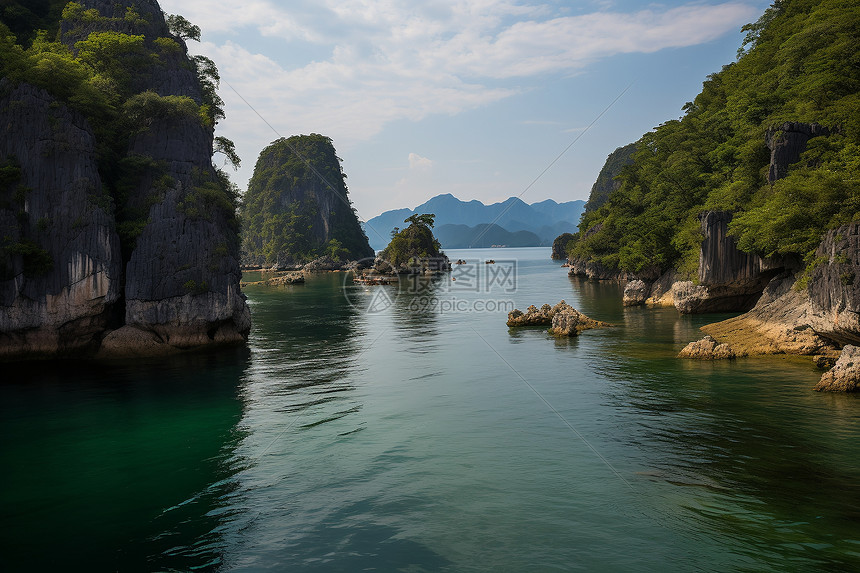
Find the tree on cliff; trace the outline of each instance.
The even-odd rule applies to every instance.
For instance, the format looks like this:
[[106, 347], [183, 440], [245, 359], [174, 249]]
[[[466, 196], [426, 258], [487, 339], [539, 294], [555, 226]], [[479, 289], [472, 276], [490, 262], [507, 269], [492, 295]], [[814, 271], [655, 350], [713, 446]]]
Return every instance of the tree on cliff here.
[[241, 213], [244, 228], [243, 249], [243, 260], [246, 264], [269, 265], [280, 262], [301, 264], [326, 254], [343, 261], [371, 257], [373, 253], [350, 202], [341, 163], [330, 138], [317, 134], [278, 139], [261, 152], [244, 198]]
[[621, 186], [621, 182], [617, 178], [621, 173], [622, 169], [633, 162], [633, 154], [636, 149], [636, 144], [632, 143], [625, 146], [618, 148], [609, 155], [591, 189], [589, 198], [585, 206], [585, 212], [590, 212], [595, 210], [605, 204], [612, 192], [616, 190]]
[[[6, 221], [0, 247], [0, 277], [6, 297], [0, 311], [7, 339], [26, 348], [27, 337], [51, 339], [60, 327], [65, 338], [49, 351], [99, 344], [119, 314], [131, 330], [155, 332], [166, 344], [192, 346], [209, 341], [239, 341], [249, 330], [248, 308], [239, 293], [237, 188], [212, 164], [214, 125], [223, 116], [217, 96], [217, 70], [210, 60], [189, 57], [182, 35], [171, 34], [158, 3], [129, 0], [67, 2], [5, 0], [0, 5], [0, 122], [7, 135], [0, 143], [0, 220]], [[22, 299], [33, 305], [38, 325], [12, 318]], [[218, 140], [219, 149], [237, 161], [230, 141]], [[51, 304], [61, 312], [43, 312]]]
[[432, 232], [435, 214], [414, 214], [403, 221], [409, 223], [408, 227], [393, 234], [392, 239], [387, 247], [380, 253], [379, 257], [395, 269], [429, 268], [433, 270], [443, 270], [447, 263], [447, 258], [441, 250], [441, 244], [434, 236]]
[[[850, 0], [793, 0], [775, 2], [759, 21], [744, 28], [749, 33], [737, 61], [708, 77], [699, 96], [684, 106], [682, 119], [668, 121], [638, 140], [631, 165], [623, 168], [617, 179], [621, 184], [598, 209], [587, 211], [580, 224], [579, 240], [571, 247], [570, 256], [629, 272], [676, 267], [689, 272], [696, 268], [701, 239], [698, 216], [704, 210], [724, 210], [735, 214], [729, 228], [743, 250], [763, 255], [794, 254], [814, 265], [813, 251], [825, 231], [860, 217], [860, 203], [855, 186], [860, 177], [860, 45], [857, 41], [860, 4]], [[800, 160], [788, 167], [786, 176], [774, 182], [767, 180], [772, 149], [791, 134], [783, 132], [784, 126], [819, 124], [828, 128], [811, 130], [830, 135], [810, 138]]]
[[[153, 36], [159, 25], [142, 17], [131, 7], [115, 17], [104, 16], [94, 9], [86, 9], [78, 2], [51, 2], [49, 7], [36, 10], [43, 18], [31, 17], [25, 21], [54, 29], [55, 39], [43, 30], [27, 30], [17, 18], [19, 37], [30, 38], [29, 46], [21, 45], [6, 25], [6, 15], [23, 13], [17, 1], [5, 6], [0, 27], [0, 75], [16, 83], [24, 82], [41, 88], [86, 116], [96, 134], [100, 173], [115, 205], [123, 249], [127, 255], [133, 250], [137, 236], [146, 224], [148, 210], [128, 204], [129, 189], [142, 179], [153, 179], [163, 188], [168, 182], [164, 166], [147, 158], [125, 153], [131, 138], [150, 128], [153, 122], [167, 119], [178, 124], [187, 119], [209, 129], [223, 117], [222, 102], [216, 93], [219, 77], [214, 62], [203, 56], [189, 57], [181, 53], [179, 45], [169, 36]], [[160, 95], [149, 88], [141, 89], [140, 83], [168, 61], [196, 70], [200, 99], [184, 95]], [[219, 171], [198, 179], [197, 191], [192, 191], [191, 201], [207, 200], [213, 205], [223, 205], [237, 228], [238, 193], [225, 174]], [[214, 139], [210, 155], [220, 151], [235, 168], [240, 161], [232, 141], [220, 135]], [[192, 38], [187, 32], [200, 29], [181, 17], [173, 17], [174, 28]], [[49, 22], [52, 15], [62, 19]]]

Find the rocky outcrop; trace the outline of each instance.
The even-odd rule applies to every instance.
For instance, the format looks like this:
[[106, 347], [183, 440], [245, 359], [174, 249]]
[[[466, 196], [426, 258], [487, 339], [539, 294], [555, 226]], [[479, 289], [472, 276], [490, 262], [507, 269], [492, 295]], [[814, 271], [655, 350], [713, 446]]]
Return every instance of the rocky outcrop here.
[[692, 342], [682, 349], [678, 355], [679, 358], [686, 358], [702, 360], [729, 359], [735, 358], [736, 354], [728, 344], [724, 343], [719, 343], [708, 335], [698, 341]]
[[531, 304], [524, 313], [517, 308], [508, 314], [507, 327], [540, 326], [550, 326], [549, 333], [558, 336], [575, 336], [581, 331], [593, 328], [612, 326], [610, 324], [594, 320], [581, 313], [562, 300], [553, 307], [546, 303], [539, 308]]
[[860, 347], [852, 345], [846, 345], [843, 349], [838, 359], [832, 369], [822, 375], [821, 379], [814, 389], [818, 391], [843, 392], [855, 392], [860, 391]]
[[815, 252], [818, 263], [815, 267], [807, 290], [812, 311], [817, 316], [822, 317], [824, 323], [817, 327], [826, 336], [842, 344], [860, 344], [860, 223], [856, 222], [828, 232]]
[[[4, 355], [60, 354], [84, 348], [105, 355], [162, 354], [203, 345], [244, 342], [250, 328], [250, 312], [239, 289], [238, 223], [228, 185], [212, 166], [213, 127], [199, 112], [151, 113], [138, 121], [125, 116], [122, 126], [102, 124], [99, 133], [111, 132], [110, 146], [99, 140], [86, 120], [46, 94], [22, 84], [14, 88], [3, 82], [0, 121], [3, 128], [0, 157], [12, 157], [20, 171], [19, 181], [9, 181], [3, 192], [13, 200], [2, 205], [0, 221], [9, 239], [3, 246], [0, 322]], [[144, 37], [143, 57], [129, 59], [122, 94], [131, 101], [135, 93], [150, 91], [152, 102], [164, 106], [176, 101], [157, 96], [182, 96], [194, 111], [206, 100], [182, 38], [171, 37], [156, 1], [83, 0], [83, 8], [100, 12], [61, 23], [60, 37], [74, 52], [77, 43], [93, 32], [115, 31]]]
[[561, 310], [572, 308], [563, 300], [553, 307], [548, 304], [543, 304], [539, 309], [534, 305], [530, 305], [524, 313], [518, 309], [516, 309], [508, 313], [507, 326], [511, 327], [532, 326], [550, 326], [554, 315]]
[[728, 235], [728, 226], [733, 214], [719, 211], [707, 211], [699, 216], [703, 237], [700, 252], [697, 283], [686, 281], [675, 283], [672, 287], [672, 298], [677, 309], [684, 314], [694, 314], [714, 312], [746, 311], [752, 308], [771, 279], [787, 267], [784, 260], [763, 259], [757, 255], [745, 253], [739, 250], [735, 238]]
[[317, 134], [278, 139], [261, 152], [243, 200], [242, 215], [244, 227], [243, 248], [243, 264], [260, 266], [305, 264], [325, 254], [342, 262], [374, 257], [374, 253], [352, 207], [340, 162], [330, 138]]
[[624, 281], [638, 278], [631, 273], [606, 267], [598, 262], [573, 259], [570, 263], [568, 274], [570, 276], [582, 277], [594, 280], [605, 280]]
[[776, 181], [786, 176], [790, 165], [797, 162], [802, 154], [806, 149], [807, 143], [810, 138], [830, 135], [830, 129], [815, 123], [787, 122], [770, 129], [766, 132], [766, 143], [771, 152], [771, 157], [768, 172], [768, 182], [772, 184]]
[[650, 286], [640, 279], [634, 279], [626, 284], [624, 289], [622, 302], [624, 306], [636, 306], [644, 304], [648, 297]]
[[432, 229], [434, 225], [434, 213], [412, 215], [403, 221], [410, 226], [394, 233], [390, 242], [374, 259], [372, 267], [373, 271], [378, 274], [398, 274], [431, 276], [451, 270], [451, 265], [447, 256], [441, 250], [441, 245], [434, 235]]
[[102, 333], [111, 324], [121, 293], [121, 270], [120, 245], [110, 208], [110, 198], [102, 187], [95, 158], [95, 139], [87, 121], [43, 91], [24, 84], [14, 87], [4, 78], [0, 83], [0, 158], [8, 158], [0, 186], [0, 322], [0, 356], [36, 355], [75, 352], [97, 347]]
[[551, 259], [556, 260], [564, 260], [568, 257], [566, 248], [569, 242], [575, 239], [575, 235], [571, 233], [563, 233], [554, 239], [552, 246]]
[[570, 306], [561, 309], [554, 314], [549, 331], [550, 334], [561, 337], [569, 337], [576, 336], [583, 331], [591, 329], [612, 326], [608, 323], [594, 320], [590, 318]]

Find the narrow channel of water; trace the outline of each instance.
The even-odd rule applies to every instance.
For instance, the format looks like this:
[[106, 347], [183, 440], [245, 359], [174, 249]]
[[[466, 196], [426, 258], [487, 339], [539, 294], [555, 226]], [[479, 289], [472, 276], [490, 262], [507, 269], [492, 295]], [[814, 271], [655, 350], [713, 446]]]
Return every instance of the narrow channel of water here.
[[[6, 364], [0, 390], [0, 521], [4, 569], [120, 570], [477, 571], [837, 571], [860, 570], [860, 402], [856, 396], [820, 394], [810, 391], [820, 374], [808, 360], [781, 357], [706, 363], [677, 360], [674, 354], [715, 316], [680, 317], [674, 309], [623, 309], [619, 286], [570, 279], [545, 249], [452, 250], [448, 256], [471, 261], [453, 276], [410, 286], [345, 286], [342, 273], [314, 275], [305, 285], [245, 289], [255, 320], [248, 348], [134, 363]], [[504, 325], [508, 308], [560, 301], [617, 326], [558, 341], [541, 329], [510, 330]]]

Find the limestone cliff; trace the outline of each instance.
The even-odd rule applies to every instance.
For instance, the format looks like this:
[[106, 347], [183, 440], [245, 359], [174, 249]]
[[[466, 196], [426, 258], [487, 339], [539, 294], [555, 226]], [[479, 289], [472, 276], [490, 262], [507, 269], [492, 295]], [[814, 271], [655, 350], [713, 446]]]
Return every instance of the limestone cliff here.
[[25, 84], [15, 87], [4, 78], [0, 83], [0, 158], [7, 158], [0, 189], [0, 356], [11, 356], [25, 351], [35, 353], [69, 352], [98, 346], [98, 336], [110, 325], [114, 308], [121, 295], [121, 268], [120, 245], [110, 207], [110, 200], [102, 186], [94, 156], [95, 139], [85, 118], [61, 105], [44, 91]]
[[680, 312], [687, 314], [728, 311], [746, 311], [753, 307], [771, 278], [786, 268], [785, 260], [763, 259], [757, 255], [740, 251], [734, 237], [728, 235], [728, 226], [733, 214], [719, 211], [707, 211], [699, 216], [703, 238], [700, 249], [697, 283], [679, 282], [672, 286], [673, 302]]
[[830, 135], [831, 130], [816, 123], [785, 122], [777, 127], [771, 128], [766, 132], [766, 143], [771, 152], [770, 163], [768, 169], [768, 180], [771, 184], [787, 175], [789, 166], [797, 162], [802, 154], [806, 149], [808, 140], [814, 137]]
[[568, 242], [575, 239], [575, 235], [571, 233], [563, 233], [554, 239], [551, 252], [551, 258], [554, 260], [563, 260], [568, 258], [566, 249]]
[[242, 216], [244, 228], [243, 249], [243, 263], [248, 265], [283, 266], [302, 265], [325, 254], [343, 262], [372, 257], [374, 253], [352, 207], [340, 162], [330, 139], [317, 133], [278, 139], [261, 152], [243, 202]]
[[795, 354], [834, 354], [841, 345], [860, 343], [860, 300], [854, 278], [860, 255], [860, 223], [853, 223], [828, 232], [817, 249], [818, 261], [806, 288], [800, 288], [796, 273], [786, 272], [778, 275], [771, 280], [757, 304], [750, 312], [728, 320], [703, 327], [704, 331], [717, 339], [728, 343], [742, 354], [790, 353]]
[[824, 319], [823, 324], [818, 325], [818, 329], [826, 336], [842, 344], [860, 344], [860, 222], [854, 222], [831, 231], [827, 233], [816, 251], [817, 263], [808, 284], [807, 291], [812, 311]]
[[[161, 353], [217, 342], [243, 342], [250, 328], [250, 312], [239, 289], [238, 222], [228, 181], [212, 167], [213, 125], [219, 116], [210, 109], [212, 94], [207, 92], [181, 38], [170, 33], [156, 1], [83, 0], [80, 12], [61, 22], [59, 39], [69, 47], [68, 66], [100, 65], [92, 54], [82, 54], [82, 41], [127, 39], [133, 47], [103, 65], [113, 84], [101, 84], [112, 98], [97, 99], [90, 91], [87, 118], [69, 108], [81, 103], [58, 87], [60, 98], [17, 81], [2, 83], [0, 158], [9, 157], [9, 174], [18, 168], [20, 181], [4, 178], [6, 198], [0, 216], [4, 228], [14, 231], [5, 251], [0, 320], [5, 355], [62, 354], [80, 348], [111, 354]], [[38, 271], [28, 268], [28, 258], [44, 263]]]

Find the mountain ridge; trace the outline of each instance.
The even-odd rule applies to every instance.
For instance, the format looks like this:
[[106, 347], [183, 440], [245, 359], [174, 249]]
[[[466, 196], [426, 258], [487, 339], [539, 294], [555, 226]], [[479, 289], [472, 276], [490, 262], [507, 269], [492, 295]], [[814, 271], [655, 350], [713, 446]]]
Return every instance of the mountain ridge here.
[[[526, 231], [537, 236], [537, 244], [527, 246], [550, 246], [554, 238], [562, 232], [575, 230], [585, 206], [585, 201], [577, 200], [559, 203], [551, 199], [529, 204], [516, 197], [487, 205], [477, 200], [463, 201], [448, 192], [433, 197], [413, 209], [404, 208], [386, 211], [368, 220], [364, 226], [373, 249], [380, 250], [386, 246], [395, 227], [401, 227], [405, 218], [417, 213], [434, 213], [437, 228], [447, 225], [459, 225], [474, 228], [480, 225], [493, 225], [508, 233]], [[447, 246], [441, 237], [443, 247]]]

